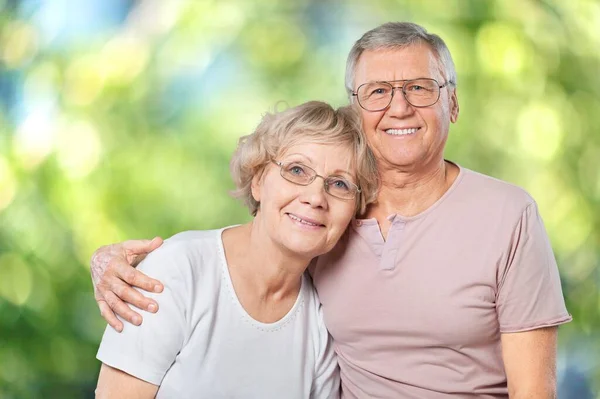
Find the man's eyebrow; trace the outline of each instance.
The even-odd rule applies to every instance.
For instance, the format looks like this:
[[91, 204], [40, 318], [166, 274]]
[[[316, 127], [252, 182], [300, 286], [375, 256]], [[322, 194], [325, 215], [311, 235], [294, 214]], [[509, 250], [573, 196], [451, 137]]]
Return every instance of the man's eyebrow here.
[[429, 77], [418, 77], [414, 78], [405, 79], [391, 80], [371, 80], [364, 83], [390, 83], [403, 82], [416, 80], [425, 79], [436, 79]]

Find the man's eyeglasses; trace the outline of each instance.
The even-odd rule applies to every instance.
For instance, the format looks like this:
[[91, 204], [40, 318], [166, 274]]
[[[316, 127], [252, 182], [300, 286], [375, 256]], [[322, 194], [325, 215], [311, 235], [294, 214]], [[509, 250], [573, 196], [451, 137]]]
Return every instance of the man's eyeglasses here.
[[[360, 106], [367, 111], [380, 111], [386, 109], [391, 103], [396, 89], [400, 89], [404, 97], [408, 103], [415, 107], [427, 107], [433, 105], [439, 100], [441, 88], [454, 84], [451, 80], [441, 85], [434, 79], [426, 78], [419, 78], [410, 80], [370, 82], [360, 85], [356, 91], [351, 95], [356, 97]], [[391, 83], [403, 82], [399, 85], [395, 86]]]
[[336, 175], [332, 175], [325, 177], [318, 175], [315, 170], [299, 162], [291, 162], [287, 163], [283, 162], [273, 161], [276, 165], [280, 166], [280, 173], [282, 177], [288, 181], [299, 185], [306, 186], [310, 184], [318, 177], [324, 179], [324, 188], [327, 193], [337, 198], [348, 200], [355, 199], [357, 194], [361, 192], [360, 188], [354, 183], [345, 177]]

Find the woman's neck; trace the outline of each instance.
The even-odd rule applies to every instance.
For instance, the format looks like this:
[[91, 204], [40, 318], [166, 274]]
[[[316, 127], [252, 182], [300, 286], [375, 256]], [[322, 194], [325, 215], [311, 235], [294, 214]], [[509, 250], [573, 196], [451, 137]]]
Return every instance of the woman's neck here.
[[287, 314], [295, 302], [301, 286], [303, 274], [311, 260], [296, 257], [278, 247], [269, 237], [261, 224], [255, 220], [253, 222], [223, 231], [223, 243], [228, 266], [233, 285], [240, 302], [245, 309], [253, 318], [262, 322], [275, 322]]

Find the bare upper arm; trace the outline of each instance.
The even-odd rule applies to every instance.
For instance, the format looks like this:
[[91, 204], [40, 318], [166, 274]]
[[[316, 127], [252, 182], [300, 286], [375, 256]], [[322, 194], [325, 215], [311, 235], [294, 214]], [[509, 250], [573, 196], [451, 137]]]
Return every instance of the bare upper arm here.
[[123, 398], [132, 399], [141, 399], [154, 398], [158, 390], [158, 386], [152, 384], [142, 380], [115, 368], [102, 364], [99, 376], [98, 383], [96, 390], [96, 398], [102, 399], [106, 398], [115, 399]]
[[554, 398], [556, 394], [556, 360], [557, 338], [557, 327], [547, 327], [530, 331], [513, 333], [505, 333], [501, 334], [503, 358], [508, 382], [509, 394], [510, 398]]

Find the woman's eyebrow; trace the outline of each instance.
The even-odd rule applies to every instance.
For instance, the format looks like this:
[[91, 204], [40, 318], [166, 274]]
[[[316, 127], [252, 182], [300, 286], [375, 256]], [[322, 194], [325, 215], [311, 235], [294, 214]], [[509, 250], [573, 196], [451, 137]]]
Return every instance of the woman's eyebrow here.
[[288, 154], [284, 157], [286, 158], [294, 156], [299, 156], [309, 161], [309, 162], [314, 164], [314, 161], [309, 156], [299, 153], [291, 153], [293, 154]]
[[353, 177], [353, 174], [350, 172], [346, 170], [340, 169], [336, 169], [330, 174], [333, 175], [347, 175], [351, 177]]
[[[335, 169], [334, 171], [328, 174], [328, 176], [334, 175], [345, 175], [350, 178], [354, 179], [355, 177], [352, 173], [347, 170], [343, 169]], [[295, 156], [299, 156], [307, 160], [309, 165], [306, 165], [313, 167], [314, 163], [312, 159], [308, 156], [304, 154], [300, 153], [291, 153], [293, 154], [288, 154], [284, 157], [287, 159], [289, 157]]]

